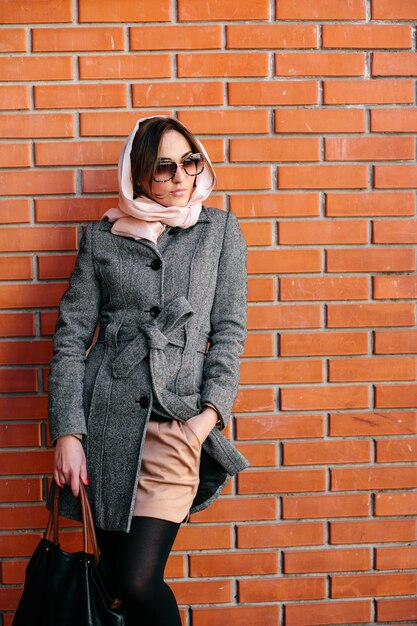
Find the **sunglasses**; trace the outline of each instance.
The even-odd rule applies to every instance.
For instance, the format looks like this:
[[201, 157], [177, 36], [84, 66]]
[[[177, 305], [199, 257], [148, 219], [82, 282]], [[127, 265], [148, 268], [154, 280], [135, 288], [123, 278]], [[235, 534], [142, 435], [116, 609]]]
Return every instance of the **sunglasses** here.
[[186, 174], [194, 177], [201, 173], [204, 169], [204, 156], [200, 153], [194, 153], [189, 155], [179, 164], [169, 159], [161, 159], [156, 165], [153, 177], [154, 182], [167, 182], [173, 179], [179, 166], [181, 166]]

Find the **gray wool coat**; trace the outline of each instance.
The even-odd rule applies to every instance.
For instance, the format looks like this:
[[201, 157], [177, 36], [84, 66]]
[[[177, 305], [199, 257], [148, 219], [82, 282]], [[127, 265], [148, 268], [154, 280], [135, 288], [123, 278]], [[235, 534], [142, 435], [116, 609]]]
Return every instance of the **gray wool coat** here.
[[[249, 463], [221, 432], [228, 422], [238, 388], [240, 359], [246, 336], [247, 284], [246, 262], [247, 248], [235, 214], [217, 209], [203, 207], [196, 224], [186, 229], [167, 227], [156, 244], [144, 239], [136, 240], [111, 234], [111, 223], [105, 220], [89, 225], [82, 239], [76, 265], [70, 279], [70, 286], [62, 298], [54, 341], [54, 351], [49, 379], [49, 417], [52, 442], [62, 435], [81, 433], [86, 456], [89, 485], [87, 489], [95, 523], [101, 529], [126, 532], [130, 529], [147, 423], [152, 410], [174, 419], [184, 421], [201, 412], [203, 403], [207, 401], [218, 409], [222, 423], [213, 429], [203, 444], [200, 465], [200, 485], [191, 508], [191, 513], [204, 509], [217, 497], [230, 476], [247, 467]], [[81, 520], [79, 503], [66, 485], [60, 496], [60, 514], [73, 519]], [[99, 321], [101, 327], [98, 339], [86, 356]], [[51, 508], [51, 492], [46, 507]]]

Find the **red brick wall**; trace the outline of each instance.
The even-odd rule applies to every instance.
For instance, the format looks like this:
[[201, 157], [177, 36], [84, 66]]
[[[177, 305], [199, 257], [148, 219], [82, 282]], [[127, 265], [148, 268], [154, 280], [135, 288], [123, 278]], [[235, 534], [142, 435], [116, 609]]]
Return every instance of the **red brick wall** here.
[[[187, 626], [255, 626], [417, 622], [417, 550], [416, 546], [417, 468], [415, 269], [416, 108], [415, 0], [78, 0], [0, 0], [0, 103], [5, 112], [0, 120], [3, 199], [1, 203], [0, 311], [1, 336], [1, 460], [0, 602], [4, 626], [10, 626], [27, 562], [47, 521], [44, 499], [53, 461], [47, 434], [46, 377], [57, 305], [74, 261], [81, 224], [98, 218], [115, 202], [117, 153], [137, 118], [157, 112], [176, 115], [204, 140], [217, 166], [219, 182], [211, 204], [237, 213], [249, 247], [250, 296], [249, 330], [231, 436], [253, 465], [227, 487], [225, 496], [181, 530], [168, 570]], [[79, 545], [79, 531], [67, 520], [63, 534], [66, 547]]]

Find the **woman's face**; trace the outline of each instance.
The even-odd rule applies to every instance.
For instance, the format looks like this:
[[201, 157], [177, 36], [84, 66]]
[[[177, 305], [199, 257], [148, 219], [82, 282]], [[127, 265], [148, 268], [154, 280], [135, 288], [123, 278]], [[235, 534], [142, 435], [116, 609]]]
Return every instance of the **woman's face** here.
[[[166, 182], [157, 182], [153, 181], [149, 196], [154, 200], [160, 204], [167, 207], [171, 206], [184, 207], [188, 204], [193, 191], [195, 181], [195, 177], [185, 173], [182, 167], [177, 167], [176, 173], [172, 179]], [[170, 130], [163, 134], [160, 144], [158, 154], [158, 161], [168, 159], [175, 162], [177, 165], [182, 163], [186, 156], [193, 152], [191, 147], [186, 138], [180, 133], [175, 130]]]

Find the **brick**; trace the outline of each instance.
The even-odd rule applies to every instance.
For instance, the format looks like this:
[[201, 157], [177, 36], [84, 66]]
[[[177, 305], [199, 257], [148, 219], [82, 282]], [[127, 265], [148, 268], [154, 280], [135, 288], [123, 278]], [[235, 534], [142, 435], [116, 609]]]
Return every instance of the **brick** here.
[[306, 605], [301, 604], [295, 605], [286, 605], [285, 612], [286, 626], [323, 626], [339, 624], [345, 626], [347, 617], [353, 624], [369, 623], [371, 620], [372, 606], [370, 601], [360, 601], [354, 602], [351, 601], [347, 602], [325, 602]]
[[[398, 489], [413, 489], [417, 487], [417, 467], [395, 467], [391, 466], [366, 468], [344, 469], [331, 469], [331, 475], [332, 491], [346, 491]], [[406, 456], [402, 460], [406, 461]]]
[[73, 70], [71, 57], [63, 56], [49, 56], [46, 64], [44, 56], [31, 56], [16, 56], [11, 59], [6, 57], [0, 58], [0, 72], [3, 81], [23, 81], [66, 80], [73, 79]]
[[376, 457], [377, 461], [382, 463], [387, 462], [391, 463], [394, 462], [412, 462], [417, 460], [417, 443], [414, 438], [400, 438], [402, 439], [385, 440], [377, 441], [377, 450]]
[[258, 388], [260, 389], [242, 389], [238, 392], [236, 400], [234, 404], [234, 410], [238, 412], [248, 412], [269, 411], [273, 411], [275, 406], [275, 395], [273, 389]]
[[177, 75], [179, 78], [212, 77], [248, 77], [255, 76], [259, 77], [268, 76], [268, 53], [248, 53], [244, 52], [236, 53], [229, 52], [221, 53], [216, 53], [207, 54], [203, 53], [181, 54], [177, 54]]
[[374, 520], [349, 521], [345, 522], [330, 522], [330, 544], [362, 544], [392, 542], [406, 542], [415, 540], [416, 524], [416, 520], [391, 520], [389, 521], [372, 519]]
[[181, 605], [205, 604], [214, 603], [218, 604], [223, 603], [232, 602], [232, 581], [220, 581], [216, 580], [212, 581], [188, 581], [184, 582], [174, 582], [169, 584], [175, 595], [178, 604]]
[[82, 172], [82, 189], [83, 193], [116, 193], [118, 189], [118, 184], [117, 169], [89, 169]]
[[226, 6], [222, 0], [211, 0], [209, 5], [202, 4], [197, 4], [188, 0], [179, 0], [178, 5], [178, 15], [179, 21], [189, 21], [244, 20], [268, 20], [270, 16], [269, 0], [255, 0], [251, 2], [242, 2], [238, 0], [230, 0]]
[[192, 522], [230, 522], [258, 520], [276, 520], [276, 497], [247, 498], [234, 496], [233, 498], [222, 497], [220, 500], [216, 500], [208, 509], [195, 514], [191, 518]]
[[267, 307], [255, 306], [249, 307], [248, 314], [249, 329], [282, 329], [316, 328], [321, 326], [321, 309], [320, 305], [298, 305], [288, 306], [280, 304], [281, 305], [271, 305]]
[[412, 0], [396, 0], [395, 4], [388, 0], [372, 0], [372, 19], [385, 20], [413, 20], [417, 19], [417, 8]]
[[57, 312], [40, 312], [39, 317], [40, 315], [40, 329], [41, 335], [47, 335], [51, 336], [54, 334], [58, 315]]
[[325, 159], [330, 161], [393, 160], [410, 160], [414, 159], [414, 145], [412, 137], [380, 137], [347, 137], [325, 138]]
[[56, 27], [52, 29], [48, 28], [36, 28], [32, 29], [32, 50], [35, 52], [51, 52], [90, 51], [94, 52], [101, 51], [118, 51], [124, 49], [124, 36], [122, 27], [67, 27], [59, 28]]
[[[40, 450], [38, 451], [25, 451], [25, 455], [20, 452], [2, 452], [2, 463], [0, 471], [0, 475], [17, 474], [37, 474], [50, 473], [53, 466], [53, 450]], [[46, 524], [42, 522], [39, 527], [44, 527], [45, 529]]]
[[286, 24], [257, 24], [255, 25], [226, 25], [226, 36], [227, 48], [232, 49], [267, 49], [279, 47], [280, 49], [317, 48], [317, 25], [303, 24], [292, 25]]
[[[332, 193], [326, 193], [326, 216], [330, 217], [359, 216], [413, 216], [415, 208], [415, 200], [413, 192], [366, 192]], [[375, 237], [375, 230], [381, 230], [379, 224], [381, 223], [376, 221], [374, 229], [374, 239]]]
[[[1, 447], [38, 447], [41, 445], [40, 424], [6, 424], [0, 425], [0, 439]], [[41, 486], [39, 480], [23, 479], [10, 481], [18, 488], [19, 495], [18, 500], [41, 500]], [[0, 480], [0, 491], [1, 497], [4, 501], [8, 501], [7, 494], [11, 496], [9, 501], [16, 501], [6, 480]], [[35, 369], [19, 370], [3, 370], [3, 372], [16, 372], [16, 379], [23, 372], [28, 372], [32, 375], [37, 373]], [[31, 497], [28, 491], [23, 488], [27, 480], [27, 487], [32, 489], [33, 494], [37, 497]], [[35, 389], [27, 389], [24, 391], [37, 391], [36, 387]], [[26, 497], [21, 497], [26, 493]]]
[[61, 283], [51, 284], [8, 285], [0, 286], [0, 304], [1, 308], [15, 308], [19, 309], [29, 307], [34, 307], [38, 308], [56, 306], [58, 305], [67, 285]]
[[[248, 278], [248, 302], [256, 302], [267, 301], [271, 302], [275, 300], [275, 283], [273, 277], [266, 278]], [[273, 353], [273, 348], [266, 353], [263, 351], [266, 344], [262, 344], [263, 337], [259, 336], [260, 344], [259, 349], [260, 347], [261, 352], [257, 352], [252, 356], [271, 356]], [[248, 336], [249, 346], [245, 345], [245, 349], [248, 349], [253, 343], [253, 347], [256, 351], [257, 348], [255, 339]], [[271, 338], [271, 344], [272, 342], [272, 336]]]
[[283, 166], [279, 167], [278, 176], [278, 185], [279, 189], [300, 189], [345, 188], [366, 188], [368, 185], [368, 170], [366, 165], [325, 165], [311, 165]]
[[244, 139], [232, 138], [230, 141], [230, 161], [254, 162], [261, 161], [285, 161], [289, 162], [308, 161], [318, 161], [320, 157], [320, 148], [319, 139], [311, 138], [250, 138]]
[[310, 414], [306, 415], [286, 415], [281, 414], [274, 416], [237, 417], [235, 423], [236, 438], [239, 440], [268, 439], [278, 439], [320, 437], [324, 435], [324, 425], [323, 416]]
[[25, 138], [29, 137], [33, 138], [42, 137], [70, 137], [74, 136], [74, 119], [72, 114], [17, 114], [11, 115], [3, 116], [0, 122], [0, 136], [6, 138]]
[[364, 332], [343, 332], [321, 331], [323, 332], [295, 333], [282, 333], [280, 337], [280, 356], [304, 356], [337, 355], [359, 355], [368, 353], [368, 333]]
[[417, 582], [417, 574], [407, 573], [392, 573], [390, 574], [366, 574], [351, 576], [343, 576], [345, 575], [331, 577], [331, 581], [332, 597], [336, 598], [359, 597], [372, 597], [392, 595], [409, 595], [414, 594]]
[[1, 416], [7, 417], [7, 420], [34, 419], [38, 420], [47, 418], [47, 395], [27, 396], [5, 396], [0, 398], [0, 405], [4, 412], [0, 413]]
[[312, 133], [363, 132], [365, 129], [365, 122], [364, 111], [357, 109], [352, 109], [348, 110], [344, 109], [293, 109], [289, 110], [279, 110], [275, 112], [275, 132], [282, 133]]
[[6, 168], [27, 167], [31, 165], [31, 146], [27, 143], [3, 143], [0, 147], [0, 167]]
[[413, 244], [417, 243], [417, 220], [386, 220], [382, 221], [375, 221], [373, 224], [373, 243], [386, 243]]
[[229, 552], [226, 559], [224, 553], [218, 554], [211, 554], [197, 555], [193, 554], [189, 557], [190, 561], [190, 577], [219, 576], [231, 576], [272, 574], [277, 573], [277, 554], [273, 552], [269, 553], [265, 552], [260, 553], [244, 552]]
[[283, 465], [287, 466], [310, 465], [358, 463], [366, 463], [371, 461], [371, 455], [370, 442], [363, 440], [350, 440], [346, 441], [325, 441], [303, 442], [283, 442]]
[[299, 244], [326, 244], [367, 243], [368, 239], [368, 224], [363, 220], [336, 221], [326, 220], [309, 221], [307, 222], [298, 220], [294, 221], [280, 222], [278, 226], [278, 240], [280, 244], [286, 244], [290, 245]]
[[2, 337], [21, 336], [34, 336], [34, 317], [33, 313], [4, 313], [0, 315], [0, 333]]
[[14, 110], [23, 109], [28, 109], [30, 104], [29, 97], [29, 90], [28, 86], [22, 85], [2, 85], [0, 88], [0, 110], [5, 110], [10, 109]]
[[19, 280], [30, 279], [33, 277], [32, 262], [31, 258], [27, 256], [25, 257], [19, 257], [0, 257], [0, 280]]
[[417, 434], [417, 411], [385, 412], [379, 411], [371, 413], [330, 414], [330, 435], [339, 437], [354, 436], [380, 436], [394, 434], [394, 435]]
[[52, 178], [49, 172], [37, 171], [12, 171], [8, 172], [4, 171], [0, 177], [0, 181], [2, 184], [3, 192], [7, 195], [22, 195], [45, 194], [56, 194], [75, 193], [75, 177], [74, 172], [68, 171], [55, 171]]
[[367, 386], [363, 385], [359, 385], [339, 386], [333, 385], [330, 387], [308, 387], [286, 388], [281, 390], [281, 409], [289, 411], [318, 410], [369, 408], [369, 391]]
[[378, 165], [374, 167], [374, 182], [375, 188], [413, 188], [417, 187], [417, 165]]
[[110, 0], [79, 0], [79, 22], [141, 22], [156, 21], [161, 22], [168, 21], [171, 17], [170, 3], [169, 0], [160, 0], [157, 5], [151, 0], [142, 0], [139, 4], [130, 0], [120, 0], [117, 4]]
[[341, 0], [336, 4], [330, 0], [317, 0], [312, 4], [306, 0], [276, 0], [276, 5], [277, 19], [290, 20], [312, 20], [316, 21], [337, 20], [361, 20], [366, 18], [365, 3], [361, 0]]
[[407, 109], [376, 109], [371, 111], [371, 132], [417, 132], [417, 111], [414, 107]]
[[251, 467], [274, 467], [276, 464], [277, 452], [277, 448], [276, 444], [269, 443], [267, 444], [262, 444], [258, 443], [256, 444], [240, 444], [236, 445], [237, 449], [247, 458], [250, 463]]
[[363, 53], [333, 52], [318, 52], [297, 52], [275, 53], [275, 75], [280, 76], [364, 76], [365, 72], [365, 56]]
[[[9, 478], [0, 480], [0, 502], [14, 502], [41, 501], [42, 499], [41, 479], [37, 478], [23, 478], [12, 479]], [[5, 584], [4, 567], [4, 561], [2, 564], [2, 583]]]
[[387, 277], [379, 276], [373, 278], [374, 288], [374, 299], [415, 299], [417, 295], [417, 281], [415, 276]]
[[258, 165], [255, 171], [252, 166], [243, 167], [235, 166], [216, 166], [216, 172], [217, 180], [216, 189], [220, 190], [255, 189], [271, 189], [272, 185], [272, 170], [270, 166], [262, 166]]
[[374, 350], [376, 354], [388, 354], [417, 353], [417, 331], [413, 330], [408, 331], [379, 331], [375, 333], [375, 343]]
[[24, 24], [31, 23], [41, 23], [50, 22], [54, 23], [65, 22], [71, 22], [73, 18], [72, 9], [72, 4], [71, 0], [59, 0], [54, 7], [53, 13], [44, 0], [21, 0], [18, 5], [12, 0], [1, 0], [0, 5], [0, 20], [3, 24], [14, 23], [20, 23]]
[[52, 357], [52, 351], [50, 341], [38, 341], [6, 342], [1, 342], [0, 347], [0, 363], [4, 365], [36, 364], [41, 363], [48, 363]]
[[2, 588], [0, 591], [0, 605], [3, 610], [15, 610], [21, 595], [21, 588]]
[[195, 111], [180, 111], [178, 115], [179, 120], [195, 133], [200, 134], [219, 134], [224, 135], [246, 133], [249, 126], [252, 134], [268, 132], [269, 127], [268, 112], [263, 110], [238, 110], [234, 111], [212, 110], [197, 110]]
[[327, 495], [301, 496], [283, 496], [283, 519], [327, 518], [354, 516], [357, 517], [365, 517], [369, 515], [370, 511], [370, 503], [368, 494], [336, 495]]
[[15, 530], [33, 528], [45, 528], [47, 524], [49, 513], [43, 503], [41, 505], [29, 506], [21, 505], [17, 507], [13, 506], [9, 507], [5, 506], [1, 507], [1, 512], [0, 527], [5, 530], [16, 529]]
[[332, 300], [358, 300], [367, 299], [369, 293], [368, 280], [365, 278], [340, 276], [342, 277], [328, 277], [306, 278], [280, 278], [280, 301]]
[[119, 141], [103, 141], [99, 142], [89, 141], [77, 141], [75, 142], [44, 142], [35, 144], [35, 159], [36, 165], [42, 166], [49, 165], [94, 165], [98, 164], [107, 165], [112, 165], [116, 164], [123, 144]]
[[248, 246], [271, 246], [273, 242], [272, 238], [273, 238], [272, 226], [271, 222], [251, 222], [250, 224], [246, 223], [241, 225], [241, 229], [246, 242]]
[[363, 548], [356, 549], [333, 549], [284, 552], [284, 570], [285, 574], [298, 573], [335, 572], [358, 571], [365, 571], [371, 569], [371, 550]]
[[401, 493], [397, 492], [388, 492], [381, 494], [375, 494], [375, 516], [416, 516], [417, 512], [417, 494], [414, 492]]
[[98, 112], [82, 112], [79, 114], [80, 118], [80, 136], [99, 136], [100, 138], [106, 136], [120, 136], [124, 138], [131, 133], [136, 123], [140, 118], [159, 114], [170, 115], [170, 111], [159, 112], [155, 111], [148, 111], [141, 114], [136, 111], [128, 112], [121, 111], [113, 112]]
[[321, 271], [321, 255], [320, 251], [316, 249], [303, 250], [258, 250], [250, 251], [248, 257], [248, 270], [250, 274], [263, 273], [279, 273], [317, 272]]
[[99, 220], [107, 210], [117, 205], [117, 198], [84, 198], [74, 197], [72, 198], [49, 198], [35, 199], [35, 214], [37, 223], [60, 222], [73, 222], [77, 223], [82, 222]]
[[365, 358], [345, 360], [334, 359], [329, 359], [329, 382], [336, 382], [387, 381], [416, 380], [416, 368], [417, 362], [415, 358], [402, 358], [372, 357], [370, 358]]
[[[392, 80], [386, 79], [380, 80], [376, 79], [368, 80], [325, 80], [323, 89], [324, 95], [324, 103], [329, 105], [340, 104], [409, 104], [413, 103], [413, 81], [409, 80]], [[379, 113], [379, 109], [372, 113]]]
[[326, 598], [326, 581], [324, 577], [310, 577], [308, 579], [292, 578], [249, 580], [243, 580], [239, 581], [239, 602], [276, 602], [301, 600], [314, 600]]
[[6, 557], [11, 557], [15, 558], [21, 556], [31, 556], [40, 540], [42, 537], [42, 533], [9, 534], [4, 534], [0, 535], [0, 555]]
[[11, 227], [3, 230], [0, 234], [0, 246], [4, 252], [13, 251], [50, 250], [76, 250], [78, 246], [77, 243], [77, 232], [75, 227], [26, 227]]
[[171, 74], [170, 58], [168, 54], [143, 55], [128, 54], [124, 55], [101, 55], [79, 56], [79, 70], [81, 79], [111, 79], [160, 78], [169, 78]]
[[276, 626], [280, 618], [280, 607], [272, 605], [270, 606], [244, 606], [217, 608], [193, 609], [192, 614], [193, 626], [217, 626], [220, 624], [232, 624], [235, 626], [244, 626], [249, 623], [252, 626]]
[[417, 54], [414, 52], [374, 52], [372, 58], [372, 67], [371, 65], [372, 76], [417, 76]]
[[239, 217], [290, 217], [317, 216], [320, 214], [319, 193], [306, 193], [301, 194], [291, 193], [256, 194], [230, 195], [230, 206], [232, 211]]
[[287, 523], [280, 521], [279, 523], [271, 524], [242, 525], [237, 527], [237, 548], [260, 548], [279, 547], [321, 545], [324, 543], [324, 524], [320, 522], [303, 522]]
[[372, 304], [329, 304], [327, 314], [327, 326], [330, 328], [335, 327], [342, 328], [392, 326], [412, 326], [415, 322], [415, 313], [412, 304]]
[[247, 471], [238, 477], [238, 494], [273, 494], [277, 492], [282, 493], [313, 492], [325, 491], [326, 487], [326, 477], [325, 470], [319, 469], [299, 471], [287, 470], [277, 469], [279, 470], [265, 470]]
[[400, 621], [407, 620], [417, 620], [417, 606], [415, 598], [411, 599], [403, 599], [397, 600], [393, 599], [377, 601], [377, 618], [378, 622], [393, 623], [400, 619]]
[[107, 84], [102, 84], [96, 85], [92, 84], [82, 85], [39, 85], [34, 87], [35, 109], [84, 108], [122, 107], [127, 105], [126, 89], [125, 85]]
[[3, 28], [2, 31], [2, 39], [0, 43], [0, 52], [27, 52], [26, 36], [26, 32], [24, 28]]
[[[256, 356], [260, 357], [273, 356], [275, 352], [275, 338], [273, 332], [269, 333], [254, 333], [248, 334], [247, 339], [243, 353], [245, 357]], [[250, 284], [254, 281], [258, 281], [270, 280], [268, 279], [249, 279]]]
[[[150, 26], [130, 27], [129, 31], [130, 37], [130, 49], [147, 51], [152, 50], [171, 50], [214, 49], [220, 49], [222, 46], [222, 29], [220, 25], [159, 25], [155, 26]], [[194, 85], [188, 84], [191, 88]]]
[[323, 26], [323, 48], [351, 48], [355, 49], [366, 48], [374, 49], [383, 48], [412, 48], [412, 36], [411, 27], [406, 25], [393, 25], [365, 24], [355, 25], [335, 24], [329, 25], [327, 24]]
[[137, 107], [162, 106], [197, 106], [224, 105], [224, 88], [221, 82], [179, 82], [171, 83], [160, 82], [156, 83], [132, 85], [132, 98], [133, 106]]
[[234, 82], [228, 84], [228, 98], [229, 104], [233, 106], [240, 105], [251, 105], [255, 106], [268, 105], [281, 105], [318, 104], [318, 83], [314, 81], [299, 81], [295, 82], [285, 81], [268, 81], [264, 80], [260, 82]]
[[47, 256], [38, 256], [38, 277], [42, 280], [65, 278], [69, 277], [74, 267], [76, 257], [73, 255], [49, 255]]
[[376, 397], [375, 407], [380, 408], [415, 408], [415, 402], [417, 387], [416, 385], [408, 384], [404, 384], [402, 385], [397, 383], [396, 385], [376, 385], [375, 389]]
[[377, 272], [386, 271], [390, 272], [413, 271], [415, 268], [415, 258], [413, 249], [401, 248], [356, 248], [352, 249], [340, 249], [328, 250], [326, 254], [326, 268], [328, 272]]
[[[5, 393], [11, 393], [34, 392], [38, 391], [37, 372], [35, 369], [2, 369], [0, 383], [0, 392]], [[5, 351], [1, 349], [0, 355]], [[5, 365], [9, 365], [10, 363], [6, 361]], [[3, 341], [0, 346], [3, 348]], [[1, 439], [1, 433], [0, 435], [0, 441]]]
[[402, 569], [400, 570], [409, 569], [417, 569], [417, 546], [404, 547], [376, 548], [375, 552], [376, 560], [376, 570], [395, 569], [393, 570]]

